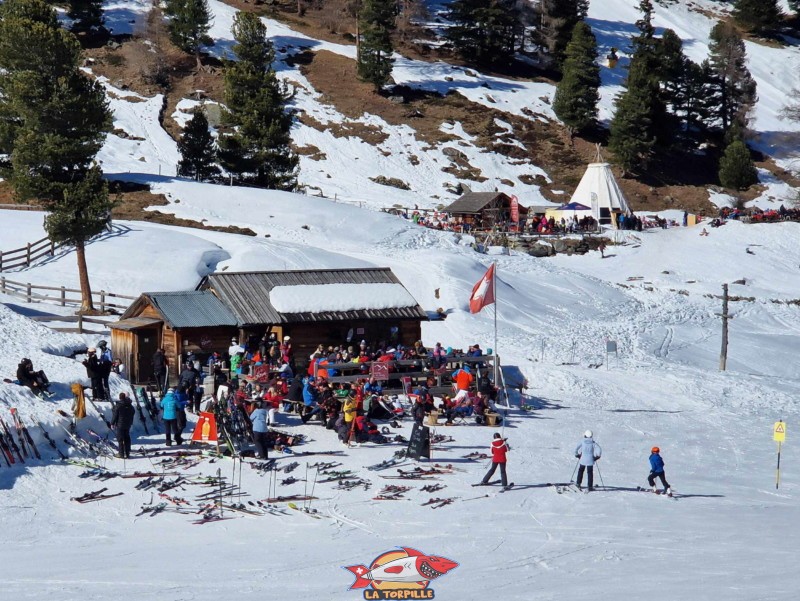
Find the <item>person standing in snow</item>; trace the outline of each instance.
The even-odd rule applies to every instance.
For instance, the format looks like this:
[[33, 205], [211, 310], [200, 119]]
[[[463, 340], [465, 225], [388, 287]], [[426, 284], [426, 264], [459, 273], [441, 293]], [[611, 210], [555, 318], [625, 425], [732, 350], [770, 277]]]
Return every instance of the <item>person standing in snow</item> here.
[[504, 488], [508, 486], [506, 469], [507, 457], [507, 453], [510, 449], [506, 439], [502, 438], [499, 433], [495, 433], [490, 447], [492, 455], [492, 466], [483, 479], [480, 484], [483, 485], [488, 485], [491, 478], [499, 466], [501, 475], [501, 483]]
[[175, 395], [175, 388], [170, 388], [161, 400], [162, 417], [165, 428], [166, 446], [172, 446], [172, 436], [174, 432], [175, 443], [179, 445], [182, 444], [181, 432], [178, 428], [177, 419], [178, 421], [178, 410], [179, 402]]
[[268, 428], [267, 424], [268, 412], [264, 405], [264, 401], [256, 401], [255, 408], [250, 417], [252, 423], [253, 437], [256, 449], [256, 459], [268, 459], [268, 448], [269, 446], [267, 438]]
[[159, 394], [163, 395], [166, 390], [167, 360], [165, 356], [163, 348], [159, 348], [154, 354], [152, 359], [152, 363], [154, 371], [154, 376], [158, 386]]
[[104, 400], [105, 397], [103, 388], [102, 369], [99, 358], [97, 356], [95, 347], [90, 347], [87, 352], [87, 358], [83, 362], [87, 372], [87, 375], [91, 382], [92, 396], [94, 401]]
[[453, 401], [458, 402], [468, 397], [469, 387], [473, 383], [474, 379], [468, 366], [464, 365], [464, 366], [452, 373], [452, 378], [456, 385], [457, 393]]
[[654, 492], [658, 492], [655, 483], [656, 478], [660, 479], [663, 486], [663, 494], [670, 494], [671, 490], [665, 476], [664, 462], [661, 456], [659, 447], [652, 447], [649, 459], [651, 469], [648, 478], [648, 482]]
[[593, 491], [593, 469], [595, 462], [601, 458], [602, 450], [600, 446], [593, 439], [593, 434], [591, 430], [586, 430], [583, 439], [577, 446], [575, 450], [575, 456], [580, 461], [576, 482], [578, 489], [581, 489], [584, 472], [588, 472], [588, 491]]
[[106, 400], [111, 400], [109, 380], [113, 361], [111, 350], [108, 348], [105, 340], [100, 340], [98, 343], [98, 348], [100, 371], [103, 388], [103, 398]]
[[112, 415], [111, 424], [113, 427], [118, 441], [119, 451], [116, 456], [125, 459], [130, 458], [131, 446], [131, 440], [130, 431], [134, 420], [135, 412], [130, 398], [124, 393], [119, 393], [119, 402], [114, 407]]

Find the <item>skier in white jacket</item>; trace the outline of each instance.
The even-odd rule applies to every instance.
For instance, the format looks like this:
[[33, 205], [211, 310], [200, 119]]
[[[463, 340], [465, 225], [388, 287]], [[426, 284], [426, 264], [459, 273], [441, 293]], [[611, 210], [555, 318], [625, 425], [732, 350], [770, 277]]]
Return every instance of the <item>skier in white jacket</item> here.
[[577, 446], [575, 450], [575, 457], [579, 459], [579, 466], [576, 483], [578, 488], [581, 489], [584, 471], [588, 471], [588, 491], [593, 491], [593, 467], [596, 461], [600, 459], [602, 452], [600, 445], [593, 440], [593, 434], [591, 430], [586, 430], [583, 439]]

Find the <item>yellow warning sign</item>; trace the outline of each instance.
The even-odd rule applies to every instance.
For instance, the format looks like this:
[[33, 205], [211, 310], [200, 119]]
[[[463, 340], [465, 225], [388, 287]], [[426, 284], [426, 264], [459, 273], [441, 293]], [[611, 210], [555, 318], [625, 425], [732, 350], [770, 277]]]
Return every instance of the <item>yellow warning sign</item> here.
[[785, 442], [786, 430], [785, 422], [779, 421], [775, 422], [773, 430], [773, 440], [777, 442]]

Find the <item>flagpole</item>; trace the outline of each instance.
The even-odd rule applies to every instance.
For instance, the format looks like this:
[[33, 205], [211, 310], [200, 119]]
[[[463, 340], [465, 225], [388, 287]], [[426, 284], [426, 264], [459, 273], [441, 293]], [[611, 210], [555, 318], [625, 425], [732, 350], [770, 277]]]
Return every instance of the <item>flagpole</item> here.
[[494, 362], [494, 386], [499, 389], [499, 385], [498, 372], [499, 368], [498, 361], [498, 350], [497, 345], [498, 341], [497, 326], [498, 301], [497, 296], [497, 288], [496, 284], [497, 266], [496, 261], [492, 263], [494, 265], [492, 286], [494, 298], [494, 353], [495, 357]]

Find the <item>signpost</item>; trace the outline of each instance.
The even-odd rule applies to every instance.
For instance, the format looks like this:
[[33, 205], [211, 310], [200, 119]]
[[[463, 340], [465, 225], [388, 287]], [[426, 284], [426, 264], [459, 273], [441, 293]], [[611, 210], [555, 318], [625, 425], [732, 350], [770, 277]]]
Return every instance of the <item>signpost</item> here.
[[780, 419], [777, 423], [776, 421], [773, 428], [773, 440], [778, 443], [777, 467], [776, 474], [776, 489], [779, 489], [780, 475], [780, 469], [781, 447], [782, 443], [785, 442], [786, 430], [786, 424]]

